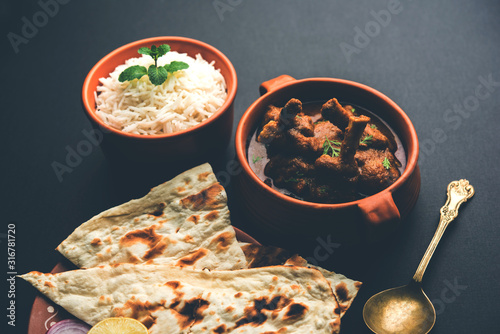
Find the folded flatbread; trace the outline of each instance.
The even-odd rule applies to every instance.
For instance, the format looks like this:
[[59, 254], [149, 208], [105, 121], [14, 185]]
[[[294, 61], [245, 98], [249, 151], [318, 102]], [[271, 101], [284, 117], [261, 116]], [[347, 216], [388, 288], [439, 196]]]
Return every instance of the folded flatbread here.
[[305, 259], [296, 254], [292, 256], [287, 250], [278, 247], [264, 246], [246, 243], [239, 243], [244, 252], [250, 268], [257, 268], [265, 266], [283, 265], [287, 265], [314, 268], [320, 271], [329, 282], [333, 292], [339, 304], [341, 312], [341, 317], [346, 313], [356, 296], [362, 284], [361, 282], [352, 280], [342, 275], [308, 263]]
[[236, 239], [234, 230], [231, 225], [225, 190], [217, 181], [209, 164], [204, 164], [179, 175], [173, 179], [154, 188], [143, 198], [133, 200], [105, 211], [81, 225], [65, 240], [56, 249], [78, 267], [92, 267], [105, 264], [132, 263], [162, 263], [197, 269], [238, 269], [246, 267], [246, 259]]
[[122, 316], [136, 318], [148, 327], [150, 334], [207, 333], [338, 333], [340, 328], [340, 310], [328, 282], [318, 270], [300, 267], [280, 266], [228, 271], [189, 270], [168, 265], [122, 264], [69, 271], [56, 274], [46, 274], [31, 272], [20, 277], [32, 284], [49, 298], [75, 316], [91, 325], [109, 317]]
[[352, 280], [341, 274], [336, 273], [314, 265], [309, 264], [305, 259], [297, 255], [295, 255], [289, 259], [285, 263], [286, 266], [298, 266], [312, 268], [319, 270], [329, 282], [339, 305], [341, 312], [341, 318], [350, 307], [363, 283], [361, 282]]

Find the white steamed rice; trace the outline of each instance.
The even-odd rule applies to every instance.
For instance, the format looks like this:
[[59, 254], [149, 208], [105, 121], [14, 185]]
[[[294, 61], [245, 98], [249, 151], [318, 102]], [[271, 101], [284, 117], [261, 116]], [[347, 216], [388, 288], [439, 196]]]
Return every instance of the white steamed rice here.
[[107, 124], [124, 132], [145, 135], [154, 135], [171, 133], [183, 130], [199, 124], [214, 114], [223, 104], [227, 96], [225, 81], [219, 70], [215, 69], [213, 63], [208, 63], [198, 54], [195, 58], [172, 51], [158, 59], [158, 66], [162, 66], [173, 61], [182, 61], [188, 64], [190, 68], [169, 74], [168, 79], [160, 86], [153, 85], [149, 80], [148, 76], [144, 76], [139, 80], [127, 81], [122, 83], [118, 81], [119, 74], [129, 66], [138, 65], [148, 67], [155, 62], [150, 56], [145, 55], [127, 60], [124, 65], [120, 65], [106, 78], [101, 78], [96, 94], [97, 115]]

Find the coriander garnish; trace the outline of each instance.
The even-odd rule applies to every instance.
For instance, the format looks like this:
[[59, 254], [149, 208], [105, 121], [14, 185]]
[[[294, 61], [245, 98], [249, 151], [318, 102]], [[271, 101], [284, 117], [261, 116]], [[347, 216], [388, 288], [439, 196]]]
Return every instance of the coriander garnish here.
[[355, 113], [355, 108], [352, 108], [351, 111], [353, 113]]
[[375, 124], [371, 124], [370, 127], [370, 128], [375, 129], [377, 129], [377, 126]]
[[331, 156], [334, 157], [338, 157], [340, 152], [340, 149], [332, 146], [332, 144], [340, 147], [341, 143], [337, 141], [333, 141], [329, 140], [325, 135], [325, 140], [323, 144], [323, 154], [328, 155], [330, 154], [328, 153], [331, 149]]
[[170, 46], [166, 44], [163, 44], [158, 47], [152, 44], [151, 49], [146, 47], [141, 47], [138, 51], [139, 54], [148, 55], [152, 57], [155, 63], [154, 65], [150, 65], [148, 69], [143, 66], [137, 65], [129, 67], [120, 74], [118, 79], [120, 82], [129, 81], [136, 79], [140, 79], [145, 75], [147, 75], [152, 83], [157, 86], [163, 84], [168, 77], [168, 73], [173, 73], [180, 70], [186, 69], [190, 66], [188, 64], [180, 61], [172, 61], [171, 63], [158, 67], [157, 62], [158, 58], [170, 51]]
[[391, 167], [391, 164], [387, 157], [385, 157], [382, 163], [383, 164], [383, 168], [384, 166], [388, 171]]
[[252, 157], [252, 160], [254, 164], [263, 159], [262, 158], [262, 157], [257, 156], [257, 158], [254, 154]]
[[299, 182], [299, 179], [295, 178], [291, 177], [293, 178], [290, 178], [284, 181], [288, 183], [289, 182], [295, 182], [293, 183]]
[[370, 136], [365, 136], [365, 138], [363, 138], [360, 142], [360, 144], [366, 144], [366, 145], [370, 144], [373, 137], [373, 135], [368, 135]]

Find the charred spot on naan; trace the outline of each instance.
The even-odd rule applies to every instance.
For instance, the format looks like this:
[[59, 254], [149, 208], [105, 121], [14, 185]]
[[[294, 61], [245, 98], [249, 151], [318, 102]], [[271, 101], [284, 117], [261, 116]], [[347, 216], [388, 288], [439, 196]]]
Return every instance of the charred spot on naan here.
[[218, 218], [219, 216], [219, 212], [216, 210], [214, 210], [210, 212], [204, 216], [205, 219], [209, 221], [212, 221]]
[[204, 249], [205, 248], [200, 248], [194, 252], [178, 260], [177, 265], [181, 267], [189, 266], [193, 266], [197, 261], [204, 257], [208, 254], [208, 250]]
[[184, 296], [184, 292], [180, 289], [184, 286], [178, 281], [169, 281], [164, 284], [164, 285], [170, 287], [173, 291], [176, 297], [172, 300], [170, 305], [169, 308], [174, 308], [180, 304]]
[[264, 334], [282, 334], [287, 332], [287, 328], [286, 327], [282, 327], [284, 328], [281, 328], [277, 331], [268, 331], [261, 333]]
[[175, 290], [179, 288], [181, 286], [181, 282], [177, 281], [169, 281], [165, 283], [165, 285], [170, 287]]
[[208, 307], [210, 303], [208, 301], [201, 298], [192, 298], [191, 300], [187, 300], [182, 303], [174, 303], [169, 306], [169, 308], [177, 313], [174, 314], [181, 329], [187, 329], [203, 320], [203, 316], [202, 314]]
[[[165, 250], [168, 246], [170, 240], [166, 237], [163, 237], [157, 233], [156, 234], [157, 225], [153, 225], [143, 229], [137, 230], [129, 232], [123, 236], [120, 240], [120, 245], [124, 247], [128, 247], [133, 245], [137, 243], [141, 243], [147, 245], [149, 249], [142, 256], [144, 260], [150, 260], [155, 258], [161, 255]], [[138, 262], [131, 262], [134, 263], [140, 263]]]
[[137, 243], [142, 243], [148, 245], [150, 249], [159, 242], [162, 238], [162, 236], [156, 233], [157, 225], [153, 225], [143, 229], [136, 230], [126, 233], [120, 240], [120, 244], [125, 247], [130, 246]]
[[308, 309], [309, 308], [305, 305], [300, 303], [294, 303], [289, 306], [288, 310], [285, 315], [284, 320], [289, 320], [296, 319], [300, 318], [304, 316]]
[[349, 294], [349, 292], [347, 286], [345, 282], [339, 282], [335, 287], [335, 292], [339, 302], [340, 303], [348, 301], [350, 297]]
[[137, 257], [138, 256], [133, 255], [129, 256], [128, 261], [130, 263], [139, 263], [143, 262]]
[[98, 300], [98, 304], [101, 305], [109, 305], [113, 303], [113, 300], [111, 295], [101, 295]]
[[217, 252], [226, 251], [230, 246], [233, 243], [235, 236], [233, 233], [226, 231], [227, 232], [223, 232], [218, 235], [214, 237], [210, 243], [211, 248], [215, 248]]
[[183, 240], [185, 241], [183, 242], [190, 243], [194, 243], [194, 240], [192, 236], [188, 235], [186, 235]]
[[138, 300], [132, 295], [132, 298], [125, 302], [125, 304], [121, 307], [115, 307], [113, 310], [114, 316], [121, 317], [128, 317], [133, 318], [141, 322], [148, 328], [152, 327], [156, 321], [156, 317], [152, 315], [156, 311], [167, 308], [165, 306], [166, 301], [162, 300], [159, 302], [152, 303], [148, 301], [142, 302]]
[[201, 172], [198, 176], [198, 180], [201, 181], [206, 181], [208, 177], [211, 173], [212, 172], [203, 172], [202, 174]]
[[[271, 298], [264, 296], [260, 298], [254, 299], [252, 306], [245, 307], [244, 312], [245, 316], [236, 321], [234, 329], [238, 328], [245, 325], [250, 325], [256, 327], [262, 325], [268, 318], [269, 315], [274, 319], [278, 316], [279, 312], [286, 308], [290, 305], [302, 305], [293, 303], [293, 300], [284, 296], [278, 295]], [[299, 311], [295, 306], [293, 310], [288, 307], [288, 312], [282, 317], [286, 319], [293, 317], [300, 318]], [[305, 311], [301, 314], [304, 315]]]
[[217, 328], [212, 329], [212, 333], [215, 334], [222, 334], [227, 333], [227, 326], [224, 324], [222, 324], [216, 327]]
[[95, 238], [89, 243], [93, 246], [98, 246], [102, 245], [102, 242], [100, 238], [97, 237]]
[[180, 200], [181, 205], [185, 208], [188, 208], [195, 211], [204, 210], [213, 210], [221, 208], [225, 205], [225, 196], [220, 195], [224, 193], [224, 189], [218, 182], [204, 189], [198, 193], [191, 195]]
[[143, 259], [147, 260], [155, 258], [162, 254], [163, 254], [164, 250], [168, 247], [168, 238], [164, 238], [152, 247], [144, 254]]
[[55, 288], [55, 286], [49, 281], [45, 281], [44, 284], [44, 286], [46, 286], [50, 288]]
[[151, 211], [150, 215], [157, 217], [160, 217], [164, 215], [164, 210], [166, 207], [166, 203], [162, 202], [160, 202], [156, 207], [152, 213]]
[[200, 216], [198, 215], [191, 215], [191, 216], [186, 219], [186, 220], [191, 222], [195, 224], [198, 224], [200, 220]]

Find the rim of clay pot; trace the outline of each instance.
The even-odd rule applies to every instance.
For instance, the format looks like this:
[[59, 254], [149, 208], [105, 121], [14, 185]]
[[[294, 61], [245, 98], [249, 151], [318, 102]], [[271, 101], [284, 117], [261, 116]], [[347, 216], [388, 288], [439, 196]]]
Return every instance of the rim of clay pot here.
[[[160, 36], [143, 39], [129, 43], [116, 49], [105, 56], [94, 65], [86, 77], [82, 89], [82, 100], [85, 111], [89, 117], [101, 127], [112, 133], [122, 136], [137, 139], [152, 140], [161, 139], [184, 136], [196, 131], [214, 122], [225, 112], [229, 109], [235, 98], [238, 84], [236, 72], [230, 60], [220, 51], [214, 47], [201, 41], [189, 38], [177, 36]], [[150, 45], [156, 43], [168, 43], [170, 42], [177, 42], [195, 46], [201, 50], [208, 50], [214, 54], [225, 64], [229, 71], [229, 77], [233, 83], [231, 87], [227, 87], [227, 96], [222, 106], [211, 116], [199, 124], [183, 130], [172, 133], [155, 135], [144, 135], [127, 133], [117, 129], [107, 124], [97, 116], [95, 105], [91, 103], [90, 98], [96, 90], [96, 86], [91, 85], [92, 81], [101, 67], [108, 62], [113, 62], [115, 57], [120, 54], [132, 50], [138, 50], [141, 46]], [[117, 66], [123, 63], [118, 63], [113, 66]], [[228, 83], [228, 77], [224, 78]]]
[[[410, 177], [417, 166], [419, 147], [418, 138], [414, 127], [410, 119], [407, 115], [397, 104], [384, 94], [377, 90], [361, 83], [343, 79], [322, 77], [316, 77], [289, 81], [280, 85], [275, 89], [268, 92], [260, 97], [253, 103], [248, 108], [240, 120], [236, 132], [235, 143], [237, 156], [245, 172], [260, 189], [271, 194], [279, 200], [295, 204], [304, 207], [318, 209], [336, 209], [350, 207], [371, 200], [376, 196], [387, 193], [392, 193], [406, 182]], [[249, 124], [250, 115], [257, 112], [257, 106], [270, 95], [279, 94], [279, 92], [288, 87], [296, 85], [303, 85], [311, 82], [317, 83], [320, 82], [341, 84], [356, 87], [374, 95], [382, 100], [390, 106], [401, 118], [407, 127], [406, 132], [408, 130], [410, 141], [413, 145], [406, 152], [407, 164], [402, 174], [396, 182], [383, 190], [377, 193], [364, 198], [349, 202], [334, 204], [317, 203], [296, 199], [286, 195], [268, 186], [254, 173], [249, 164], [246, 156], [247, 146], [246, 148], [247, 138], [243, 136], [244, 129], [249, 127], [253, 128], [256, 124]], [[390, 119], [385, 121], [390, 123]]]

